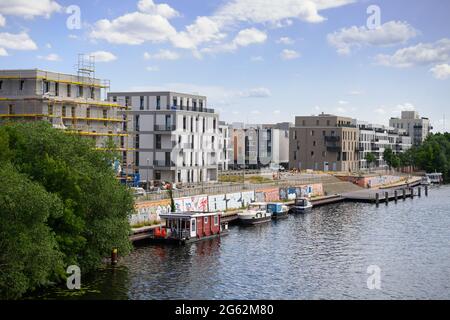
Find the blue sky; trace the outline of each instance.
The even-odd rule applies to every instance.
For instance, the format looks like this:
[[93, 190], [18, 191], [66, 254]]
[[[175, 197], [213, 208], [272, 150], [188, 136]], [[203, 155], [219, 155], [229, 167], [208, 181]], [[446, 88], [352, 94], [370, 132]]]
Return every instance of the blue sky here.
[[[63, 72], [74, 72], [78, 53], [95, 53], [97, 61], [97, 76], [111, 80], [113, 91], [138, 90], [171, 90], [208, 95], [209, 106], [218, 109], [224, 121], [246, 121], [252, 123], [265, 123], [294, 120], [295, 115], [306, 115], [324, 112], [350, 116], [367, 121], [386, 124], [391, 116], [398, 116], [401, 110], [415, 109], [423, 116], [430, 117], [437, 132], [443, 129], [442, 118], [448, 111], [450, 96], [450, 2], [445, 0], [417, 1], [395, 0], [385, 1], [343, 0], [169, 0], [165, 1], [139, 0], [126, 1], [0, 0], [0, 68], [39, 68]], [[81, 23], [78, 29], [69, 29], [65, 23], [70, 16], [66, 11], [73, 4], [80, 8]], [[374, 4], [381, 10], [379, 24], [373, 24], [373, 19], [366, 9]]]

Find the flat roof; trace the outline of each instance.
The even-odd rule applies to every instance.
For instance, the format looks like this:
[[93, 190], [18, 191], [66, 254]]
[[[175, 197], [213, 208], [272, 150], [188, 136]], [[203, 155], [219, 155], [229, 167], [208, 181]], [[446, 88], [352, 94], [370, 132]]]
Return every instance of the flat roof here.
[[173, 91], [167, 90], [169, 91], [114, 91], [108, 92], [108, 96], [135, 96], [156, 95], [182, 95], [187, 96], [204, 98], [206, 99], [207, 97], [203, 95], [190, 93], [184, 93]]

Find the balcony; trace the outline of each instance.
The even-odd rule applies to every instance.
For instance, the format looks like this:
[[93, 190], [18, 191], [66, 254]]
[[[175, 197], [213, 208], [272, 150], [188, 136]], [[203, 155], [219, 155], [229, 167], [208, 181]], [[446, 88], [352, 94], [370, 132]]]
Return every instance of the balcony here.
[[154, 127], [154, 131], [161, 131], [165, 132], [174, 131], [176, 130], [176, 126], [174, 125], [159, 125], [155, 124]]
[[340, 136], [325, 136], [325, 141], [328, 142], [340, 142]]
[[153, 163], [154, 167], [163, 168], [177, 167], [173, 161], [159, 160], [154, 160]]
[[341, 147], [339, 146], [327, 146], [327, 151], [330, 152], [339, 152], [341, 151]]

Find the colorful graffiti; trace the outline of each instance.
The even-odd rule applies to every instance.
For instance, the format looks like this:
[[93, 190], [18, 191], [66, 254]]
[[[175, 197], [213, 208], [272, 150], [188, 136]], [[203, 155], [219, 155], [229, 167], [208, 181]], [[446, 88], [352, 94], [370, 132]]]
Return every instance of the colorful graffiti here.
[[200, 195], [196, 196], [179, 198], [174, 199], [175, 207], [176, 212], [191, 212], [195, 211], [202, 212], [208, 211], [208, 196], [206, 195]]
[[255, 200], [254, 191], [246, 191], [248, 192], [243, 192], [227, 194], [214, 195], [208, 197], [208, 205], [210, 211], [224, 211], [230, 209], [238, 209], [243, 207], [247, 205]]
[[154, 201], [149, 201], [137, 202], [135, 205], [135, 214], [132, 214], [130, 218], [130, 224], [135, 225], [145, 223], [156, 222], [160, 221], [159, 214], [170, 212], [170, 200], [166, 200]]
[[279, 189], [277, 188], [272, 188], [270, 189], [264, 189], [256, 190], [255, 193], [256, 202], [271, 202], [278, 201], [280, 200], [279, 193]]
[[296, 198], [297, 197], [311, 197], [320, 196], [324, 195], [323, 189], [323, 185], [321, 184], [314, 184], [310, 185], [307, 185], [295, 187], [281, 188], [279, 190], [279, 196], [280, 200], [292, 200]]

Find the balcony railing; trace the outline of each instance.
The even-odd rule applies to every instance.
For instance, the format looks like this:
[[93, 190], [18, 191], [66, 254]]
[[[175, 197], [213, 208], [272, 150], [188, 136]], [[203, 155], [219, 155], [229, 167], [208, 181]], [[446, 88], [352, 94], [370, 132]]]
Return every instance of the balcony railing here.
[[176, 166], [174, 162], [173, 161], [159, 160], [154, 160], [153, 163], [154, 166], [157, 167], [174, 167]]
[[159, 125], [155, 124], [154, 127], [154, 131], [174, 131], [176, 130], [176, 126], [174, 125]]

